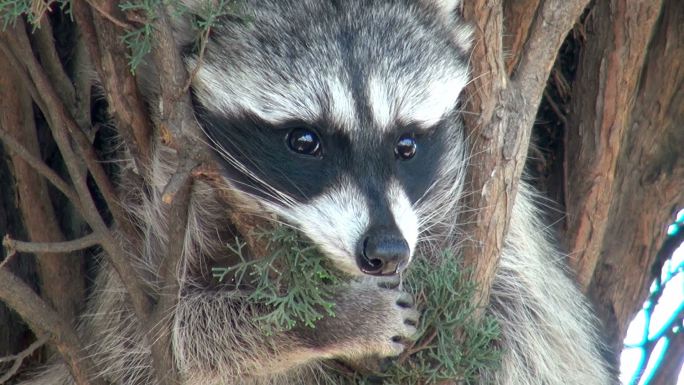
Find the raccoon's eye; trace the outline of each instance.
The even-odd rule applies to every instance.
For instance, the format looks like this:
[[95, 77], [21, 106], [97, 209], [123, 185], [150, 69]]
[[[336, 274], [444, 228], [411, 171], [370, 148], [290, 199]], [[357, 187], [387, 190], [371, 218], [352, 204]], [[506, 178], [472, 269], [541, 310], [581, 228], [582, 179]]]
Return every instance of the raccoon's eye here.
[[321, 155], [321, 144], [317, 135], [314, 131], [304, 128], [295, 128], [288, 133], [287, 142], [291, 150], [298, 153], [306, 155], [317, 156]]
[[407, 160], [412, 158], [416, 154], [417, 144], [415, 138], [410, 134], [403, 134], [399, 139], [394, 150], [395, 155], [398, 159]]

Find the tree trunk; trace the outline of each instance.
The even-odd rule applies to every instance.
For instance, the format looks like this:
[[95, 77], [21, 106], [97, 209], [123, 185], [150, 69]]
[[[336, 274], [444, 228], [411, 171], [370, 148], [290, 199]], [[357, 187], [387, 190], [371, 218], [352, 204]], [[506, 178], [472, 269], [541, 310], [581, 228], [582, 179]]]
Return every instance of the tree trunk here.
[[676, 0], [666, 0], [660, 17], [660, 2], [615, 1], [598, 3], [590, 10], [584, 23], [585, 42], [572, 95], [573, 105], [567, 133], [566, 184], [567, 230], [565, 240], [580, 285], [592, 299], [605, 326], [607, 342], [616, 354], [620, 352], [627, 326], [645, 299], [652, 279], [651, 269], [658, 251], [663, 242], [667, 226], [684, 200], [684, 159], [680, 152], [684, 137], [681, 125], [684, 118], [684, 35], [683, 4]]

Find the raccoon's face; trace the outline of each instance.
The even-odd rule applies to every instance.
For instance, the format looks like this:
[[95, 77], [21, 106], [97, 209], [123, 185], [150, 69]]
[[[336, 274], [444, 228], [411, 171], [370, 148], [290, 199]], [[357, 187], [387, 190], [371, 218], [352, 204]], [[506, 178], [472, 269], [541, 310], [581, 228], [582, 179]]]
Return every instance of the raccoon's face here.
[[[420, 233], [444, 218], [459, 196], [465, 147], [456, 111], [457, 99], [467, 80], [466, 47], [467, 34], [443, 2], [386, 1], [354, 1], [275, 0], [246, 3], [247, 21], [227, 20], [214, 29], [193, 85], [197, 117], [224, 166], [227, 181], [243, 195], [297, 227], [343, 270], [353, 274], [393, 275], [407, 267], [418, 243]], [[195, 57], [187, 58], [189, 69], [197, 63]]]

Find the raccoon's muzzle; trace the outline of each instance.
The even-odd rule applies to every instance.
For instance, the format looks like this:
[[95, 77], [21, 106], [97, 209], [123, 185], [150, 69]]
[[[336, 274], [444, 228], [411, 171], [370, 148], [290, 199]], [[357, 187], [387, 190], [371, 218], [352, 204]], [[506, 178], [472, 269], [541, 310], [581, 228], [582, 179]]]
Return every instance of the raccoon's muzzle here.
[[376, 276], [386, 276], [396, 274], [404, 269], [408, 264], [411, 254], [409, 245], [397, 229], [372, 229], [368, 231], [362, 243], [362, 246], [357, 258], [357, 264], [363, 273]]

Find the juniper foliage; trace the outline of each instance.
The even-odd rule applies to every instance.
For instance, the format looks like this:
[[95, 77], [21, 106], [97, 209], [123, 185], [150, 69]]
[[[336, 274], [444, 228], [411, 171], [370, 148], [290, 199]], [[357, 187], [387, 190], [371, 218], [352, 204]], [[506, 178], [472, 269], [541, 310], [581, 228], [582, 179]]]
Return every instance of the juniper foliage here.
[[[493, 318], [486, 316], [481, 320], [476, 318], [476, 307], [472, 302], [475, 286], [468, 278], [468, 273], [460, 267], [458, 257], [447, 251], [433, 261], [417, 256], [403, 279], [404, 289], [414, 295], [421, 317], [417, 339], [384, 373], [362, 374], [331, 369], [327, 380], [329, 384], [344, 385], [382, 383], [388, 385], [419, 385], [438, 384], [444, 381], [458, 379], [467, 384], [476, 383], [479, 371], [496, 365], [501, 353], [494, 345], [500, 333], [498, 325]], [[334, 304], [331, 300], [334, 291], [349, 278], [333, 269], [316, 249], [293, 230], [279, 225], [272, 233], [262, 233], [259, 237], [266, 237], [273, 254], [257, 260], [247, 261], [243, 255], [244, 243], [238, 239], [233, 250], [243, 261], [234, 267], [213, 269], [216, 278], [224, 281], [229, 275], [242, 285], [252, 287], [247, 300], [265, 307], [269, 311], [258, 319], [266, 334], [289, 329], [300, 323], [315, 328], [315, 322], [326, 316], [334, 317]]]
[[288, 330], [299, 324], [314, 328], [315, 322], [326, 316], [335, 316], [332, 298], [338, 287], [344, 281], [344, 275], [329, 266], [327, 261], [313, 246], [309, 244], [295, 231], [280, 224], [272, 232], [261, 232], [255, 235], [267, 242], [266, 248], [273, 251], [271, 255], [249, 261], [244, 252], [244, 242], [237, 238], [231, 249], [243, 262], [231, 267], [220, 267], [211, 269], [218, 281], [223, 281], [230, 275], [236, 288], [246, 287], [250, 288], [247, 300], [270, 309], [266, 314], [256, 319], [266, 334], [271, 334], [279, 331]]

